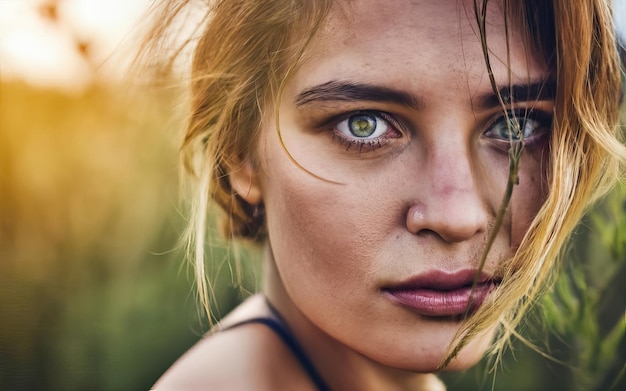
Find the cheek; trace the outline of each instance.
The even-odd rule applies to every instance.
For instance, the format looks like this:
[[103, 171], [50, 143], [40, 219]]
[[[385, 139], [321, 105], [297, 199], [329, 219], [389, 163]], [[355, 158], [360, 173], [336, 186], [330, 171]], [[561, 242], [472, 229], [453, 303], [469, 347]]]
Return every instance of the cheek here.
[[511, 212], [511, 245], [514, 249], [518, 248], [523, 238], [526, 234], [532, 222], [545, 201], [547, 194], [547, 179], [548, 161], [547, 148], [545, 147], [535, 151], [529, 151], [522, 156], [519, 172], [519, 184], [515, 187], [510, 206]]
[[269, 237], [277, 267], [284, 281], [298, 287], [298, 291], [305, 294], [314, 289], [345, 289], [354, 279], [346, 278], [361, 271], [366, 277], [367, 260], [376, 259], [373, 254], [381, 245], [385, 237], [384, 233], [393, 229], [393, 217], [388, 213], [382, 213], [386, 208], [377, 190], [367, 190], [355, 185], [326, 183], [313, 177], [290, 162], [274, 154], [267, 162], [273, 171], [264, 180], [264, 200], [266, 208]]

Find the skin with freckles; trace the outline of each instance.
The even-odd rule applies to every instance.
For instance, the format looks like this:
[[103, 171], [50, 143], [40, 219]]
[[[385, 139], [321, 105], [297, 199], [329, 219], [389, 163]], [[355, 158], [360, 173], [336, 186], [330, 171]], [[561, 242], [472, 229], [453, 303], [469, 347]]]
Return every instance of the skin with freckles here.
[[[390, 2], [362, 1], [335, 8], [309, 49], [307, 60], [286, 86], [279, 111], [280, 130], [287, 150], [303, 168], [329, 181], [322, 181], [294, 165], [281, 147], [276, 130], [268, 126], [262, 134], [258, 150], [258, 170], [254, 179], [260, 188], [267, 215], [270, 248], [267, 293], [326, 374], [339, 362], [359, 372], [379, 373], [381, 377], [397, 377], [397, 369], [428, 373], [436, 369], [459, 324], [457, 319], [422, 316], [391, 300], [383, 288], [434, 270], [452, 273], [476, 267], [500, 204], [508, 176], [508, 139], [501, 106], [485, 104], [493, 94], [486, 72], [470, 2]], [[487, 259], [485, 272], [491, 274], [514, 252], [541, 203], [545, 190], [544, 158], [552, 101], [526, 96], [507, 107], [512, 112], [541, 113], [523, 125], [530, 128], [510, 211]], [[536, 62], [513, 30], [509, 45], [511, 64], [494, 61], [493, 68], [499, 88], [543, 82], [549, 78], [542, 63]], [[412, 98], [410, 102], [378, 98], [354, 99], [352, 92], [325, 90], [316, 96], [315, 89], [332, 82], [337, 85], [367, 85], [395, 91]], [[494, 3], [487, 35], [494, 59], [507, 59], [502, 12]], [[468, 368], [481, 357], [491, 336], [486, 335], [472, 342], [449, 369]], [[358, 137], [350, 129], [377, 127], [370, 137]]]
[[[502, 108], [489, 82], [471, 1], [441, 1], [362, 0], [336, 3], [324, 24], [307, 49], [305, 61], [285, 86], [277, 112], [269, 107], [252, 161], [230, 176], [233, 189], [251, 205], [264, 204], [268, 236], [264, 293], [285, 319], [323, 377], [333, 389], [419, 389], [427, 384], [437, 385], [434, 374], [459, 326], [461, 316], [451, 316], [437, 307], [426, 311], [403, 304], [392, 292], [415, 279], [437, 285], [438, 277], [471, 274], [476, 269], [500, 206], [509, 174], [508, 148], [521, 136], [510, 129], [518, 127], [526, 143], [519, 170], [519, 182], [484, 267], [484, 279], [497, 283], [499, 268], [513, 255], [545, 197], [548, 143], [553, 105], [547, 69], [523, 43], [519, 32], [509, 24], [508, 48], [503, 13], [496, 1], [489, 2], [487, 35], [496, 85], [508, 102]], [[472, 340], [447, 369], [458, 370], [472, 366], [481, 358], [493, 335], [493, 329]]]

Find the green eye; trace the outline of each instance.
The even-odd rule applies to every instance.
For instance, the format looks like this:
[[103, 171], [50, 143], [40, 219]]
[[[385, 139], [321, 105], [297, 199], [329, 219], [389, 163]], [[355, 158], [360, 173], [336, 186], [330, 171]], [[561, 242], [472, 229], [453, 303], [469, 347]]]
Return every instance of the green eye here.
[[354, 136], [359, 137], [367, 137], [371, 136], [375, 132], [377, 125], [377, 121], [375, 117], [370, 115], [356, 115], [349, 118], [348, 121], [350, 131]]
[[335, 123], [331, 133], [334, 139], [344, 146], [346, 151], [352, 148], [356, 149], [359, 153], [364, 152], [369, 152], [382, 147], [390, 143], [392, 139], [399, 139], [403, 137], [402, 128], [402, 123], [398, 121], [393, 115], [382, 111], [374, 110], [362, 110], [347, 113], [341, 116], [342, 119]]
[[360, 113], [351, 116], [337, 124], [336, 129], [343, 135], [350, 138], [361, 139], [374, 139], [383, 135], [389, 131], [391, 127], [386, 119], [380, 115], [373, 113]]
[[550, 121], [546, 121], [529, 111], [527, 112], [510, 112], [506, 115], [500, 117], [492, 123], [488, 130], [484, 133], [486, 137], [498, 140], [517, 142], [532, 139], [537, 135], [537, 133], [550, 127], [550, 123], [545, 123]]
[[515, 141], [519, 141], [527, 138], [532, 135], [534, 129], [533, 124], [534, 121], [513, 117], [509, 117], [501, 120], [494, 124], [491, 134], [495, 137]]

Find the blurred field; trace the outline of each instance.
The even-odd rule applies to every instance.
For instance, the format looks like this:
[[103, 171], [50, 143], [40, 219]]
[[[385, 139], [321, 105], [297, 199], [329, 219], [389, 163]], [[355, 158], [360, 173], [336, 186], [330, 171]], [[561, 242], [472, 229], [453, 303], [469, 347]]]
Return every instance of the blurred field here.
[[[0, 84], [0, 390], [147, 390], [160, 374], [208, 328], [200, 319], [190, 277], [176, 244], [185, 221], [179, 199], [177, 150], [179, 122], [171, 109], [180, 105], [168, 90], [125, 93], [126, 87], [94, 86], [79, 95], [66, 95], [54, 91], [38, 90], [20, 83]], [[517, 361], [508, 356], [503, 372], [497, 375], [495, 390], [608, 390], [625, 364], [626, 252], [626, 189], [618, 189], [588, 217], [573, 240], [572, 252], [565, 258], [567, 277], [560, 280], [544, 311], [537, 311], [527, 330], [528, 337], [565, 364], [554, 363], [523, 347], [516, 350]], [[242, 298], [225, 261], [231, 250], [220, 245], [213, 251], [214, 269], [220, 271], [217, 292], [224, 313]], [[484, 369], [479, 368], [465, 374], [445, 375], [451, 390], [491, 389], [491, 374], [484, 380]], [[245, 287], [254, 290], [254, 277], [246, 276]], [[625, 389], [623, 377], [612, 389]]]
[[[80, 96], [68, 96], [57, 92], [37, 90], [22, 84], [2, 84], [0, 93], [0, 389], [117, 390], [147, 389], [172, 361], [195, 341], [207, 327], [200, 322], [187, 271], [176, 243], [183, 224], [178, 198], [177, 122], [172, 116], [174, 103], [163, 93], [126, 94], [103, 87], [93, 87]], [[221, 295], [226, 309], [233, 305], [234, 290]], [[217, 249], [216, 260], [225, 258]]]

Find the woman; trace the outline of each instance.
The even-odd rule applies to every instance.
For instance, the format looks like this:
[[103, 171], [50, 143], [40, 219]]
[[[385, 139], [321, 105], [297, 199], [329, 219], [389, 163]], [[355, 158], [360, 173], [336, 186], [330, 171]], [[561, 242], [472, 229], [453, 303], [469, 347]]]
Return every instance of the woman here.
[[[590, 202], [614, 184], [626, 154], [616, 130], [620, 91], [620, 77], [608, 3], [602, 0], [568, 1], [411, 1], [337, 0], [333, 1], [225, 0], [210, 2], [193, 53], [191, 111], [182, 153], [198, 182], [189, 233], [201, 297], [208, 301], [203, 267], [207, 209], [211, 198], [224, 209], [227, 237], [252, 239], [265, 247], [263, 292], [244, 302], [180, 360], [157, 382], [155, 389], [333, 389], [337, 390], [442, 389], [436, 371], [465, 369], [476, 363], [489, 348], [498, 353], [529, 305], [550, 282], [560, 248]], [[170, 0], [147, 44], [158, 46], [187, 4]]]

